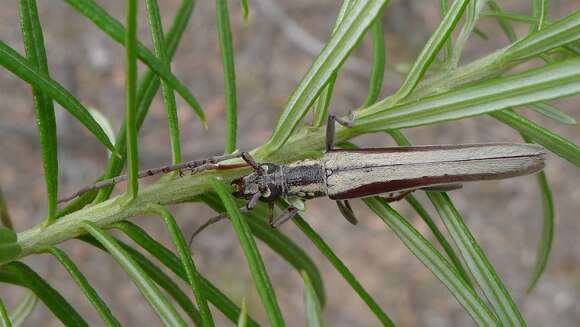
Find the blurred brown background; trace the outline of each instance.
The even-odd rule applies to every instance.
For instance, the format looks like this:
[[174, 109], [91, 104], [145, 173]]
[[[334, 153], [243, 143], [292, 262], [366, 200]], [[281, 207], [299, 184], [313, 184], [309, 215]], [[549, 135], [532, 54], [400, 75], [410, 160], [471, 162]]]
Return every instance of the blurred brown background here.
[[[580, 324], [580, 220], [579, 169], [551, 154], [546, 171], [554, 194], [557, 217], [556, 237], [548, 269], [532, 294], [524, 293], [533, 266], [542, 218], [535, 178], [531, 176], [511, 180], [477, 183], [450, 194], [524, 313], [530, 326], [576, 326]], [[265, 141], [288, 97], [331, 30], [339, 5], [338, 1], [288, 1], [250, 0], [250, 20], [244, 24], [238, 1], [229, 1], [236, 59], [239, 117], [239, 148], [250, 149]], [[306, 216], [398, 326], [470, 326], [474, 323], [439, 282], [370, 211], [355, 201], [354, 205], [361, 222], [356, 228], [342, 220], [332, 202], [323, 199], [310, 202]], [[124, 49], [61, 1], [38, 1], [43, 26], [51, 74], [87, 106], [98, 108], [118, 129], [124, 111]], [[18, 232], [30, 227], [45, 216], [45, 199], [30, 87], [4, 70], [0, 70], [0, 182]], [[186, 160], [220, 153], [223, 149], [224, 99], [213, 1], [199, 1], [173, 64], [173, 71], [199, 99], [209, 118], [209, 131], [204, 131], [190, 110], [178, 96], [183, 153]], [[201, 272], [239, 303], [246, 297], [251, 314], [267, 325], [238, 243], [228, 224], [222, 222], [202, 234], [195, 242], [195, 259]], [[392, 1], [383, 16], [388, 64], [382, 96], [393, 93], [403, 77], [395, 71], [412, 61], [439, 20], [437, 1]], [[130, 326], [161, 324], [122, 270], [110, 258], [80, 242], [72, 240], [60, 246], [69, 253], [123, 324]], [[102, 171], [106, 158], [105, 150], [72, 118], [59, 107], [57, 115], [59, 131], [60, 192], [65, 195], [94, 180]], [[291, 223], [281, 228], [312, 255], [325, 279], [328, 301], [324, 315], [329, 326], [376, 326], [378, 321], [342, 278]], [[415, 144], [438, 144], [521, 140], [514, 131], [486, 116], [407, 132]], [[268, 248], [260, 246], [288, 326], [304, 326], [302, 282], [298, 274]], [[370, 42], [366, 38], [340, 75], [331, 107], [341, 114], [361, 104], [366, 95]], [[162, 99], [158, 96], [139, 135], [141, 168], [157, 166], [171, 162]], [[62, 292], [95, 327], [103, 323], [67, 273], [52, 258], [41, 254], [24, 260]], [[508, 44], [493, 20], [482, 18], [479, 25], [491, 38], [487, 41], [472, 37], [462, 59], [467, 62]], [[0, 15], [0, 38], [23, 53], [16, 1], [4, 1]], [[214, 213], [199, 204], [184, 204], [172, 208], [185, 232], [190, 233]], [[562, 126], [528, 110], [521, 111], [578, 144], [580, 139], [578, 126]], [[170, 247], [167, 234], [159, 218], [143, 217], [134, 220]], [[550, 17], [554, 20], [580, 8], [576, 0], [558, 0], [550, 2]], [[60, 325], [41, 303], [25, 325]], [[20, 289], [0, 285], [1, 296], [11, 309], [22, 294]], [[166, 30], [180, 1], [160, 1]], [[121, 1], [99, 1], [116, 19], [123, 20], [124, 5]], [[391, 145], [392, 141], [381, 135], [358, 138], [357, 143], [366, 146]], [[395, 207], [412, 220], [415, 226], [429, 235], [426, 227], [404, 202]], [[142, 1], [139, 26], [141, 41], [151, 46]], [[577, 97], [556, 102], [579, 120]], [[504, 1], [504, 8], [529, 13], [529, 1]], [[219, 326], [230, 324], [215, 310]], [[527, 33], [527, 26], [518, 24], [519, 37]]]

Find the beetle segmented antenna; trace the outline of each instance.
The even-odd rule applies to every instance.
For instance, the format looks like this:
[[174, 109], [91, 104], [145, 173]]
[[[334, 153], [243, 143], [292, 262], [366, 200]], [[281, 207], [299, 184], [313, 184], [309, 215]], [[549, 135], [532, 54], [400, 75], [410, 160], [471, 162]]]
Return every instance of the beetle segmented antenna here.
[[[228, 168], [228, 165], [220, 165], [219, 162], [231, 159], [240, 158], [242, 154], [236, 151], [235, 153], [225, 155], [215, 156], [205, 159], [188, 161], [173, 165], [169, 165], [140, 171], [138, 174], [138, 178], [142, 178], [162, 174], [166, 174], [177, 170], [182, 177], [184, 171], [190, 171], [191, 174], [198, 174], [204, 171], [212, 169]], [[82, 188], [76, 192], [66, 197], [59, 199], [57, 203], [67, 202], [85, 193], [106, 187], [128, 180], [128, 175], [121, 175], [106, 180], [100, 181], [94, 184]], [[238, 166], [233, 166], [230, 168], [238, 168]]]

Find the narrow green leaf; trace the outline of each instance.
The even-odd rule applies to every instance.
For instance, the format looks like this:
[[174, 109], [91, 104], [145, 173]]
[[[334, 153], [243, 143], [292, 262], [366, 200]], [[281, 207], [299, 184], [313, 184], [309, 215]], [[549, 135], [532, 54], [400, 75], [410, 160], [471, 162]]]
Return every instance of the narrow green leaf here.
[[23, 57], [5, 43], [0, 40], [0, 64], [15, 75], [30, 84], [35, 88], [43, 92], [56, 101], [66, 110], [70, 113], [90, 131], [94, 134], [97, 139], [110, 150], [116, 153], [114, 147], [109, 141], [105, 133], [83, 105], [67, 90], [57, 82], [45, 74], [40, 72], [31, 65], [26, 58]]
[[328, 112], [330, 104], [332, 99], [332, 95], [336, 81], [338, 77], [338, 73], [336, 72], [331, 75], [331, 76], [328, 82], [318, 98], [316, 100], [314, 106], [313, 119], [312, 126], [317, 127], [324, 126], [328, 118]]
[[137, 0], [126, 0], [126, 14], [125, 18], [127, 27], [125, 31], [126, 66], [125, 79], [125, 121], [127, 137], [127, 170], [128, 177], [126, 194], [133, 200], [138, 196], [138, 190], [139, 186], [138, 179], [139, 163], [138, 152], [136, 110], [137, 112], [136, 101], [137, 61], [136, 53], [137, 41]]
[[113, 141], [115, 138], [115, 133], [113, 128], [108, 118], [101, 112], [95, 108], [89, 107], [88, 109], [90, 114], [101, 127], [107, 136], [110, 141]]
[[240, 5], [242, 9], [243, 14], [243, 18], [246, 23], [248, 20], [249, 14], [249, 10], [248, 1], [246, 0], [240, 0]]
[[[125, 243], [121, 241], [117, 240], [122, 247], [135, 259], [151, 279], [176, 301], [187, 315], [190, 317], [196, 326], [201, 326], [201, 319], [199, 313], [189, 298], [169, 276], [145, 257]], [[98, 241], [89, 235], [82, 235], [79, 239], [103, 251], [107, 251]]]
[[[314, 107], [312, 126], [317, 127], [325, 126], [324, 125], [327, 121], [329, 105], [330, 105], [334, 88], [338, 75], [338, 69], [333, 72], [324, 88], [316, 99]], [[350, 12], [354, 1], [350, 0], [344, 0], [341, 5], [332, 32], [333, 35], [339, 26]]]
[[173, 242], [179, 254], [181, 261], [186, 273], [188, 282], [189, 283], [197, 303], [200, 310], [201, 318], [203, 326], [214, 326], [214, 321], [208, 306], [206, 297], [202, 289], [201, 284], [200, 275], [196, 268], [186, 242], [180, 229], [171, 213], [165, 208], [159, 205], [151, 204], [150, 207], [154, 213], [159, 214], [163, 219], [169, 232]]
[[405, 199], [417, 213], [426, 224], [437, 240], [445, 252], [451, 262], [468, 285], [473, 288], [473, 285], [470, 278], [461, 261], [455, 251], [451, 245], [437, 226], [431, 217], [425, 209], [417, 199], [413, 195], [408, 195]]
[[294, 131], [304, 116], [333, 74], [342, 64], [370, 26], [388, 0], [371, 0], [367, 1], [360, 1], [353, 5], [350, 13], [339, 26], [315, 60], [303, 79], [295, 89], [282, 113], [275, 129], [267, 144], [262, 148], [267, 152], [273, 152], [279, 149], [286, 141]]
[[130, 255], [115, 241], [116, 240], [94, 224], [89, 222], [84, 222], [83, 227], [104, 246], [119, 265], [123, 268], [130, 278], [154, 309], [161, 320], [165, 325], [178, 326], [186, 326], [186, 324], [178, 314], [176, 310], [166, 297], [161, 293], [159, 289], [147, 275], [144, 271]]
[[[449, 37], [445, 42], [444, 47], [443, 63], [448, 63], [451, 58], [453, 52], [453, 48], [452, 37]], [[439, 0], [440, 15], [442, 20], [445, 16], [446, 16], [448, 11], [448, 7], [447, 0]]]
[[487, 305], [467, 283], [459, 274], [453, 265], [452, 265], [435, 249], [431, 243], [427, 240], [404, 218], [381, 199], [377, 198], [368, 198], [363, 200], [367, 206], [373, 210], [389, 227], [415, 256], [444, 284], [455, 298], [461, 304], [478, 326], [501, 326], [497, 318]]
[[112, 314], [110, 310], [92, 286], [91, 286], [86, 278], [70, 258], [66, 254], [65, 252], [53, 246], [48, 248], [47, 251], [54, 256], [69, 273], [73, 279], [97, 311], [107, 326], [121, 326], [117, 319]]
[[462, 87], [413, 102], [392, 107], [386, 106], [380, 102], [359, 113], [355, 122], [355, 128], [361, 128], [368, 132], [413, 127], [453, 120], [484, 114], [499, 110], [543, 101], [580, 93], [580, 74], [576, 74], [580, 69], [580, 58], [552, 64], [507, 76], [494, 79], [471, 86]]
[[247, 310], [245, 298], [243, 300], [242, 298], [241, 310], [237, 323], [237, 327], [246, 327], [247, 325]]
[[406, 76], [400, 88], [390, 99], [395, 103], [407, 97], [415, 88], [421, 80], [440, 50], [450, 37], [458, 22], [462, 16], [467, 4], [471, 1], [467, 0], [456, 0], [450, 7], [446, 15], [432, 34], [415, 61]]
[[464, 222], [460, 214], [445, 193], [440, 193], [428, 192], [427, 194], [434, 205], [445, 225], [449, 233], [462, 255], [469, 269], [483, 292], [504, 325], [509, 326], [524, 326], [526, 325], [520, 312], [503, 283], [474, 237]]
[[[168, 57], [171, 59], [174, 55], [191, 16], [193, 11], [194, 0], [183, 0], [176, 13], [170, 31], [166, 34], [165, 39]], [[137, 94], [138, 103], [137, 108], [137, 126], [140, 128], [147, 114], [153, 99], [160, 85], [159, 79], [151, 70], [147, 70], [143, 75], [139, 82]], [[124, 156], [120, 157], [114, 156], [110, 157], [102, 179], [110, 178], [119, 175], [123, 168], [125, 160]], [[123, 122], [117, 134], [115, 145], [119, 152], [124, 154], [126, 147], [126, 137], [125, 122]], [[99, 203], [107, 199], [113, 190], [112, 186], [90, 193], [94, 194], [99, 193], [94, 202]]]
[[534, 32], [542, 30], [544, 27], [547, 16], [548, 6], [548, 1], [544, 0], [532, 0], [532, 15], [537, 21], [534, 25], [530, 27], [530, 32]]
[[6, 228], [0, 226], [0, 265], [1, 265], [10, 261], [17, 257], [21, 253], [21, 248], [17, 240], [17, 234], [11, 229]]
[[[92, 0], [65, 0], [69, 5], [77, 10], [81, 14], [90, 20], [100, 29], [117, 42], [123, 45], [125, 44], [125, 36], [126, 32], [121, 23], [114, 18], [101, 7]], [[206, 126], [206, 120], [203, 111], [195, 97], [191, 93], [184, 84], [179, 81], [144, 45], [139, 42], [137, 45], [137, 56], [142, 61], [161, 78], [169, 84], [191, 107], [195, 112], [204, 126]]]
[[[181, 156], [181, 151], [178, 120], [175, 96], [171, 87], [167, 82], [163, 81], [161, 83], [164, 103], [167, 117], [171, 148], [172, 150], [172, 163], [176, 164], [182, 161]], [[146, 0], [146, 4], [148, 16], [148, 20], [152, 36], [155, 53], [157, 57], [169, 72], [171, 72], [170, 60], [168, 58], [163, 32], [159, 8], [156, 0]]]
[[[37, 87], [33, 87], [34, 104], [38, 131], [40, 150], [46, 187], [47, 199], [47, 218], [46, 223], [50, 225], [56, 218], [58, 190], [58, 169], [57, 146], [56, 121], [53, 103], [50, 97]], [[35, 0], [20, 0], [19, 4], [20, 22], [26, 54], [30, 65], [47, 76], [49, 76], [49, 73], [42, 30], [39, 19]]]
[[[451, 262], [469, 286], [473, 287], [471, 280], [461, 261], [453, 248], [449, 243], [445, 237], [426, 210], [413, 195], [409, 195], [404, 198], [408, 202], [427, 225], [447, 255]], [[389, 131], [389, 133], [400, 146], [411, 146], [411, 144], [401, 132], [397, 131]]]
[[536, 285], [545, 270], [550, 255], [554, 237], [555, 224], [554, 217], [555, 217], [553, 199], [552, 194], [545, 172], [541, 172], [537, 174], [537, 181], [539, 185], [541, 196], [543, 211], [543, 217], [542, 232], [538, 247], [534, 269], [529, 281], [527, 291], [531, 292]]
[[[496, 16], [496, 20], [504, 33], [507, 37], [509, 41], [513, 43], [517, 40], [517, 36], [508, 19], [508, 18], [504, 17]], [[499, 14], [504, 13], [498, 3], [494, 0], [490, 0], [487, 4], [491, 11]], [[483, 11], [482, 14], [483, 16]]]
[[[224, 154], [233, 153], [236, 149], [237, 117], [236, 79], [235, 74], [234, 53], [232, 43], [232, 37], [228, 9], [227, 0], [216, 0], [216, 11], [218, 36], [223, 72], [226, 121], [225, 132], [225, 145]], [[247, 18], [247, 1], [242, 1], [242, 9], [245, 3], [244, 18]]]
[[[170, 270], [180, 278], [187, 282], [187, 275], [178, 257], [163, 245], [152, 238], [143, 230], [137, 225], [127, 222], [115, 223], [115, 227], [121, 230], [136, 243], [144, 249], [151, 255], [161, 262]], [[232, 301], [210, 282], [202, 277], [203, 289], [209, 301], [215, 306], [231, 321], [235, 323], [240, 314], [240, 310], [234, 302]], [[124, 245], [120, 243], [126, 251], [130, 253], [132, 257], [141, 264], [146, 264], [151, 265], [150, 261], [140, 253], [129, 246]], [[259, 325], [250, 318], [249, 325], [254, 327]]]
[[513, 61], [521, 61], [526, 60], [547, 52], [555, 48], [580, 40], [580, 10], [564, 18], [553, 23], [539, 31], [529, 34], [524, 38], [512, 44], [505, 53], [506, 60]]
[[304, 293], [305, 301], [304, 299], [307, 322], [308, 327], [324, 327], [324, 322], [322, 316], [321, 306], [319, 302], [310, 280], [307, 274], [303, 273], [302, 275], [304, 283]]
[[336, 255], [331, 248], [312, 228], [300, 215], [296, 215], [292, 220], [298, 227], [310, 240], [329, 261], [351, 287], [365, 303], [378, 319], [383, 326], [394, 326], [394, 324], [384, 311], [380, 307], [368, 292], [364, 288], [341, 260]]
[[3, 301], [1, 297], [0, 300], [0, 326], [3, 327], [11, 327], [12, 325], [9, 317], [7, 312]]
[[10, 319], [14, 327], [22, 326], [24, 322], [30, 315], [34, 310], [38, 301], [38, 297], [30, 290], [26, 288], [25, 294], [14, 309], [12, 310], [10, 315]]
[[555, 121], [563, 124], [572, 125], [576, 125], [577, 123], [576, 119], [564, 112], [560, 109], [550, 104], [546, 103], [538, 103], [534, 104], [530, 104], [529, 107], [535, 111]]
[[232, 197], [222, 182], [212, 177], [211, 184], [223, 203], [229, 215], [235, 232], [240, 242], [240, 244], [248, 262], [248, 266], [253, 278], [257, 289], [268, 316], [269, 321], [272, 326], [284, 326], [284, 321], [277, 302], [275, 293], [260, 254], [257, 248], [255, 241], [245, 220], [240, 213]]
[[482, 39], [487, 41], [488, 39], [489, 41], [489, 36], [484, 31], [477, 27], [474, 27], [473, 29], [473, 33]]
[[[261, 203], [252, 210], [244, 214], [252, 233], [297, 270], [299, 274], [303, 271], [308, 274], [321, 304], [324, 306], [326, 301], [323, 281], [318, 268], [305, 251], [278, 229], [273, 229], [265, 219], [268, 214], [267, 209], [265, 204]], [[199, 198], [217, 212], [226, 212], [219, 198], [214, 194], [204, 194]]]
[[385, 47], [382, 22], [381, 20], [381, 16], [378, 16], [371, 27], [372, 47], [373, 51], [372, 60], [367, 96], [361, 107], [367, 107], [376, 102], [379, 96], [383, 82], [385, 66]]
[[13, 229], [13, 225], [4, 196], [1, 186], [0, 187], [0, 227], [5, 227], [9, 229]]
[[473, 31], [476, 31], [476, 24], [479, 17], [479, 13], [483, 8], [486, 2], [487, 1], [470, 1], [467, 8], [467, 13], [464, 19], [464, 23], [460, 32], [456, 40], [451, 59], [449, 64], [453, 67], [457, 67], [460, 59], [463, 52], [464, 47]]
[[[540, 241], [538, 245], [538, 250], [533, 272], [528, 283], [528, 293], [534, 288], [545, 269], [551, 251], [554, 234], [554, 209], [551, 190], [544, 172], [540, 172], [536, 176], [542, 199], [543, 215], [543, 223]], [[561, 123], [576, 123], [575, 119], [566, 114], [548, 103], [537, 103], [528, 105], [537, 112]], [[547, 8], [542, 7], [547, 3], [541, 4], [542, 0], [538, 1], [534, 0], [533, 3], [536, 18], [540, 20], [531, 26], [530, 33], [541, 29], [544, 25], [545, 16]], [[497, 20], [510, 42], [515, 42], [516, 38], [516, 34], [509, 21], [505, 18], [497, 16]], [[490, 3], [490, 8], [498, 12], [502, 11], [498, 4], [494, 1]], [[533, 141], [530, 138], [522, 134], [525, 141], [529, 143]], [[543, 59], [550, 62], [546, 55]]]
[[26, 265], [17, 261], [0, 266], [0, 282], [8, 283], [18, 285], [30, 289], [61, 322], [66, 326], [78, 326], [80, 327], [89, 326], [87, 323], [62, 295], [56, 290], [34, 271]]
[[542, 145], [552, 152], [580, 168], [580, 147], [569, 140], [533, 122], [519, 114], [509, 110], [503, 110], [491, 114], [491, 116], [516, 130], [526, 136], [530, 138], [536, 143]]
[[[516, 22], [531, 24], [537, 23], [536, 18], [526, 15], [518, 13], [506, 11], [500, 11], [493, 9], [489, 11], [482, 11], [481, 16], [499, 18]], [[497, 4], [496, 1], [487, 0], [491, 3]]]

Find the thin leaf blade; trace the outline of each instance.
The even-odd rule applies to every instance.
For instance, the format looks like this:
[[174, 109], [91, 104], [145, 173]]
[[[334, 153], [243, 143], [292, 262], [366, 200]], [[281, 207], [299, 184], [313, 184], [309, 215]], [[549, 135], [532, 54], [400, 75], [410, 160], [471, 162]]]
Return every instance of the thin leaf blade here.
[[177, 326], [187, 326], [173, 306], [148, 276], [145, 272], [137, 263], [112, 237], [94, 224], [89, 222], [84, 222], [83, 226], [87, 231], [103, 245], [115, 260], [125, 271], [147, 300], [151, 305], [163, 323], [168, 325]]
[[48, 252], [54, 256], [69, 273], [74, 280], [97, 311], [105, 324], [108, 326], [122, 326], [113, 315], [108, 307], [92, 286], [91, 286], [86, 278], [70, 258], [66, 254], [65, 252], [55, 247], [49, 247]]
[[[40, 89], [33, 87], [33, 93], [41, 156], [46, 187], [47, 199], [47, 223], [50, 224], [56, 219], [58, 191], [58, 169], [57, 146], [56, 119], [52, 99]], [[35, 0], [19, 0], [19, 6], [21, 29], [23, 32], [23, 39], [28, 60], [37, 70], [49, 77], [49, 73], [42, 29], [40, 24]]]
[[525, 326], [526, 324], [520, 312], [505, 286], [464, 222], [461, 216], [446, 194], [440, 193], [428, 192], [427, 194], [434, 205], [445, 225], [449, 233], [457, 246], [472, 274], [503, 324], [509, 326]]
[[109, 140], [106, 134], [84, 106], [67, 90], [57, 82], [44, 74], [38, 71], [30, 65], [28, 61], [5, 43], [0, 40], [0, 64], [12, 73], [33, 86], [42, 91], [56, 101], [65, 109], [70, 113], [81, 123], [105, 146], [114, 153], [117, 153], [114, 147]]
[[216, 192], [222, 201], [228, 213], [231, 218], [232, 224], [248, 262], [248, 265], [260, 297], [268, 315], [269, 320], [272, 326], [283, 326], [284, 322], [277, 302], [275, 293], [261, 257], [249, 228], [245, 220], [240, 213], [234, 201], [222, 182], [212, 177], [211, 182], [212, 187]]
[[157, 205], [150, 205], [153, 212], [157, 213], [162, 217], [171, 236], [173, 242], [179, 254], [181, 261], [186, 273], [188, 281], [200, 310], [201, 318], [203, 326], [214, 326], [214, 321], [208, 306], [206, 296], [201, 287], [201, 276], [196, 268], [186, 242], [180, 229], [172, 214], [164, 207]]

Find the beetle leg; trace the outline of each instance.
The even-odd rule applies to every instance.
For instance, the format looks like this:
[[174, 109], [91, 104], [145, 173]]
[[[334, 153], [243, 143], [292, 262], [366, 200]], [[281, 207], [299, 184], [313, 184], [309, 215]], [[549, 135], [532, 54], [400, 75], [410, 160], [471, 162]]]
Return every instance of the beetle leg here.
[[334, 144], [335, 132], [335, 116], [333, 115], [329, 115], [328, 117], [326, 129], [326, 141], [325, 148], [326, 152], [328, 152], [332, 150]]
[[268, 202], [268, 208], [267, 212], [268, 222], [271, 226], [272, 225], [274, 220], [274, 202]]
[[333, 115], [329, 115], [328, 117], [326, 129], [326, 152], [332, 150], [334, 144], [335, 134], [335, 122], [336, 122], [345, 127], [349, 128], [353, 126], [354, 116], [354, 112], [349, 110], [348, 120], [343, 119], [339, 117]]
[[400, 200], [404, 198], [413, 192], [413, 190], [408, 190], [410, 191], [403, 191], [399, 193], [395, 193], [391, 194], [383, 198], [387, 201], [385, 202], [395, 202]]
[[246, 205], [246, 209], [249, 210], [254, 209], [257, 204], [262, 194], [263, 193], [258, 192], [258, 193], [253, 194], [252, 198], [248, 201]]
[[242, 152], [240, 156], [243, 160], [255, 170], [259, 175], [263, 175], [265, 173], [263, 167], [258, 164], [248, 152]]
[[292, 218], [297, 214], [299, 210], [296, 208], [292, 207], [288, 207], [286, 211], [279, 216], [274, 219], [270, 222], [271, 227], [276, 228]]
[[348, 200], [344, 200], [344, 202], [340, 200], [337, 200], [336, 203], [340, 211], [346, 220], [350, 223], [354, 225], [358, 225], [358, 220], [354, 214], [354, 213], [350, 205]]

